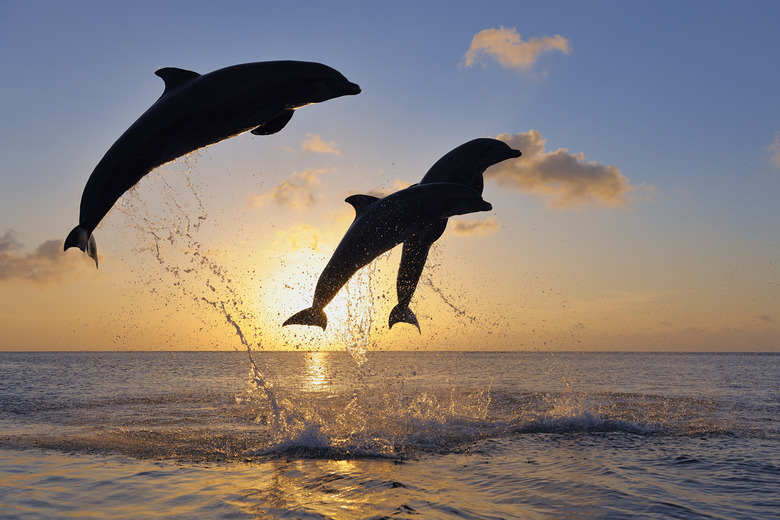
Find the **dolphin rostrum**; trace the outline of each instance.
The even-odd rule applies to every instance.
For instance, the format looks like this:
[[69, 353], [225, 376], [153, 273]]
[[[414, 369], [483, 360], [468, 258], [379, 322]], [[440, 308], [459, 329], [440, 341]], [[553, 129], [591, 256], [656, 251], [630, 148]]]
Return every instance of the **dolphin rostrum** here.
[[306, 105], [360, 92], [359, 86], [350, 82], [336, 70], [320, 63], [293, 61], [270, 61], [235, 65], [204, 74], [176, 68], [161, 68], [154, 73], [166, 82], [162, 96], [124, 132], [100, 160], [87, 182], [81, 199], [79, 223], [65, 239], [64, 250], [76, 246], [94, 259], [97, 266], [98, 257], [93, 231], [119, 198], [145, 175], [157, 167], [195, 150], [251, 130], [254, 135], [268, 135], [280, 131], [290, 120], [295, 110]]
[[[462, 184], [482, 193], [484, 185], [483, 174], [488, 167], [506, 160], [522, 156], [521, 152], [510, 147], [502, 141], [488, 138], [479, 138], [460, 145], [446, 154], [433, 165], [418, 184], [422, 186], [430, 183], [447, 182]], [[420, 330], [418, 320], [409, 306], [425, 264], [431, 246], [445, 231], [448, 219], [441, 219], [422, 233], [418, 233], [404, 243], [397, 278], [397, 293], [398, 303], [391, 311], [389, 317], [389, 328], [399, 321], [415, 325]]]
[[315, 289], [312, 307], [302, 310], [286, 320], [282, 326], [294, 324], [318, 326], [325, 330], [327, 323], [327, 317], [324, 310], [344, 284], [361, 268], [389, 249], [421, 233], [426, 234], [430, 228], [452, 216], [481, 211], [489, 211], [493, 206], [483, 200], [479, 192], [461, 184], [453, 183], [431, 183], [423, 186], [414, 186], [401, 190], [381, 199], [367, 195], [352, 195], [345, 200], [356, 209], [356, 216], [320, 276]]

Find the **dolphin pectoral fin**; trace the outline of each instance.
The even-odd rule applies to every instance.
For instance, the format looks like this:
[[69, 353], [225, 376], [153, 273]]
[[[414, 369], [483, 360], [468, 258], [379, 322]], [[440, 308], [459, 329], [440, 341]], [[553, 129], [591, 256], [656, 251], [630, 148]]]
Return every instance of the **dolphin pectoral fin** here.
[[374, 196], [361, 194], [358, 194], [347, 197], [344, 201], [352, 205], [356, 212], [356, 218], [368, 208], [372, 204], [379, 200], [379, 198]]
[[284, 109], [277, 116], [250, 131], [254, 135], [270, 135], [281, 131], [288, 123], [291, 119], [294, 113], [294, 109]]
[[98, 268], [98, 258], [96, 242], [94, 236], [88, 232], [85, 228], [80, 225], [74, 228], [65, 239], [63, 251], [73, 247], [77, 247], [89, 256], [93, 258]]
[[187, 83], [200, 76], [200, 74], [188, 70], [171, 67], [167, 67], [156, 70], [154, 74], [161, 78], [162, 78], [165, 83], [165, 88], [161, 97], [163, 97], [171, 91], [174, 90], [184, 84]]
[[409, 307], [398, 304], [392, 310], [389, 317], [389, 328], [391, 328], [395, 323], [402, 322], [411, 324], [417, 327], [419, 333], [421, 334], [421, 330], [415, 314]]
[[296, 324], [301, 325], [318, 326], [325, 330], [327, 325], [327, 317], [324, 310], [311, 307], [300, 311], [289, 318], [284, 322], [282, 326], [292, 325]]

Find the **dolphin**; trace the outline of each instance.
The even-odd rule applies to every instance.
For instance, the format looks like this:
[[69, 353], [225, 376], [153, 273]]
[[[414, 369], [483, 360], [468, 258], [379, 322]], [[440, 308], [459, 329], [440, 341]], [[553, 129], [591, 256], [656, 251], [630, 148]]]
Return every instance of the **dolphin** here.
[[[484, 187], [483, 173], [490, 166], [522, 155], [520, 151], [513, 149], [502, 141], [488, 138], [479, 138], [460, 145], [443, 156], [431, 167], [418, 184], [420, 187], [431, 183], [446, 182], [457, 183], [467, 186], [481, 194]], [[411, 323], [420, 331], [418, 320], [409, 305], [421, 275], [431, 246], [444, 232], [448, 223], [448, 219], [441, 219], [422, 232], [413, 236], [404, 243], [397, 278], [397, 293], [398, 303], [391, 311], [389, 317], [389, 328], [399, 322]]]
[[361, 268], [383, 253], [420, 233], [426, 233], [429, 228], [452, 216], [493, 209], [491, 204], [483, 200], [479, 192], [461, 184], [453, 183], [430, 183], [423, 185], [410, 187], [380, 199], [369, 195], [352, 195], [345, 200], [355, 208], [356, 216], [320, 276], [315, 289], [312, 306], [295, 314], [284, 322], [283, 326], [294, 324], [318, 326], [325, 330], [328, 318], [323, 310], [347, 281]]
[[157, 167], [195, 150], [251, 130], [254, 135], [269, 135], [280, 131], [290, 120], [295, 110], [303, 106], [347, 95], [356, 95], [361, 91], [359, 86], [350, 82], [336, 70], [320, 63], [293, 61], [271, 61], [235, 65], [204, 74], [176, 68], [161, 68], [154, 73], [165, 81], [165, 88], [160, 98], [129, 127], [109, 149], [94, 169], [86, 184], [81, 200], [79, 223], [66, 238], [63, 248], [78, 247], [98, 262], [97, 249], [93, 231], [119, 198], [145, 175]]

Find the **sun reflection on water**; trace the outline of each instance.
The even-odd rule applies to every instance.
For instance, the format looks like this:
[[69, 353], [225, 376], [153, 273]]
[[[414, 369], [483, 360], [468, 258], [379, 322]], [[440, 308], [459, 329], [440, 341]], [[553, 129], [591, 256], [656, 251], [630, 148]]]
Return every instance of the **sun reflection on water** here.
[[330, 387], [327, 377], [326, 362], [326, 352], [315, 351], [307, 354], [306, 363], [306, 371], [304, 383], [304, 388], [309, 391], [321, 391], [328, 390]]

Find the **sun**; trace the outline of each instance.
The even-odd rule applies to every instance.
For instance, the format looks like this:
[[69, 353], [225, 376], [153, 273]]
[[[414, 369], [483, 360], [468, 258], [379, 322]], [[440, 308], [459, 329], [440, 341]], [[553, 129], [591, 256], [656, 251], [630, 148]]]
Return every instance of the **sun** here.
[[293, 326], [281, 327], [283, 322], [298, 311], [311, 307], [315, 289], [321, 270], [326, 264], [328, 259], [323, 255], [310, 251], [289, 254], [269, 260], [263, 274], [259, 276], [254, 291], [258, 321], [285, 348], [305, 349], [309, 350], [343, 348], [343, 338], [350, 326], [350, 315], [354, 316], [359, 313], [359, 291], [353, 287], [359, 286], [355, 276], [334, 298], [324, 309], [329, 321], [325, 331], [317, 327]]

